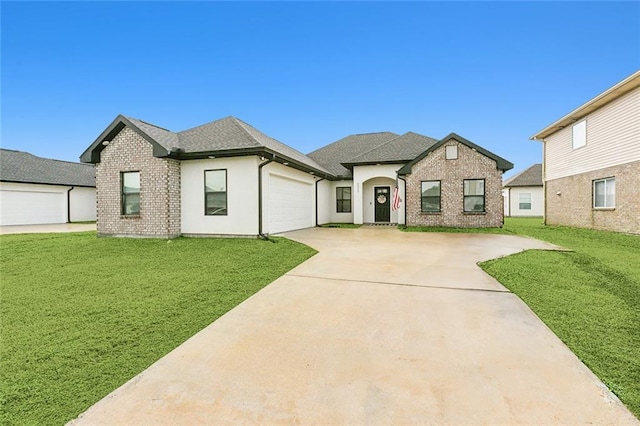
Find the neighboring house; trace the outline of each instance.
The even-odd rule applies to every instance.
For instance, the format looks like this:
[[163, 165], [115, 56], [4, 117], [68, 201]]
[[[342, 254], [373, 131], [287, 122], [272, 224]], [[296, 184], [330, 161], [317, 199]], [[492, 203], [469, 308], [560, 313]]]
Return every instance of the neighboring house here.
[[542, 164], [538, 163], [533, 165], [521, 172], [506, 180], [503, 185], [504, 207], [504, 216], [543, 216], [544, 212], [544, 197], [542, 175]]
[[[503, 214], [501, 175], [513, 164], [453, 133], [439, 141], [411, 132], [401, 135], [388, 132], [352, 135], [305, 155], [270, 137], [237, 118], [229, 117], [180, 132], [173, 132], [145, 122], [119, 115], [81, 156], [81, 161], [96, 164], [98, 219], [98, 235], [160, 237], [222, 235], [251, 236], [273, 234], [331, 222], [400, 224], [433, 226], [492, 227], [502, 226]], [[397, 185], [398, 196], [393, 198]]]
[[96, 220], [96, 209], [95, 168], [90, 165], [43, 158], [24, 152], [0, 148], [0, 225], [17, 225], [63, 223]]
[[531, 139], [542, 141], [544, 147], [545, 223], [555, 225], [564, 225], [640, 234], [640, 70], [534, 135]]

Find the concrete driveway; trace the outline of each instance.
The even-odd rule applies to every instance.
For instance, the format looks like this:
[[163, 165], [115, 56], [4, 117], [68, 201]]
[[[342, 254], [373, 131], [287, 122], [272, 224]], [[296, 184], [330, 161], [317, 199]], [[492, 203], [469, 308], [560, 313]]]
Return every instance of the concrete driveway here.
[[362, 228], [358, 229], [311, 229], [289, 233], [285, 236], [316, 248], [320, 253], [272, 283], [88, 410], [73, 423], [80, 425], [111, 424], [539, 424], [638, 424], [637, 420], [567, 348], [518, 298], [478, 268], [476, 262], [533, 248], [553, 248], [536, 240], [501, 235], [404, 233], [392, 228]]
[[65, 224], [49, 224], [27, 225], [20, 225], [0, 226], [0, 235], [9, 234], [42, 233], [80, 232], [87, 231], [96, 231], [96, 223], [67, 223]]

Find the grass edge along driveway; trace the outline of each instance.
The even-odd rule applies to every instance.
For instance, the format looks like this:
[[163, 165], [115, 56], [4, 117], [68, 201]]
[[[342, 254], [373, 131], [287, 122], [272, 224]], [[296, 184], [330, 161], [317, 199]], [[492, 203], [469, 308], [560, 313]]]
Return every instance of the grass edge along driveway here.
[[505, 218], [505, 227], [488, 229], [408, 228], [407, 231], [456, 232], [477, 232], [516, 235], [536, 238], [573, 250], [569, 252], [545, 251], [533, 250], [481, 263], [481, 267], [524, 301], [536, 314], [623, 402], [635, 416], [640, 418], [640, 236], [568, 227], [544, 226], [541, 218]]
[[176, 240], [96, 238], [95, 232], [66, 234], [29, 234], [0, 236], [0, 289], [2, 300], [0, 307], [0, 377], [0, 424], [62, 424], [74, 418], [89, 407], [244, 300], [315, 253], [310, 247], [282, 238], [274, 239], [275, 243], [246, 239], [196, 239], [180, 238]]

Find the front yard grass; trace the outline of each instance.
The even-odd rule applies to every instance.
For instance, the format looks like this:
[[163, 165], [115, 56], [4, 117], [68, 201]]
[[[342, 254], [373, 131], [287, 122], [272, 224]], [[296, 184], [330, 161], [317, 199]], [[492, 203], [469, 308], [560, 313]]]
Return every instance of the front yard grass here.
[[482, 263], [481, 267], [524, 301], [554, 332], [623, 402], [636, 416], [640, 418], [640, 236], [565, 227], [543, 226], [542, 219], [528, 218], [506, 218], [503, 233], [529, 236], [571, 249], [573, 252], [530, 251]]
[[172, 240], [99, 238], [92, 232], [70, 234], [5, 235], [0, 237], [0, 258], [1, 262], [0, 347], [0, 424], [62, 424], [70, 420], [270, 282], [313, 255], [313, 249], [286, 239], [274, 238], [275, 244], [249, 239], [181, 239]]

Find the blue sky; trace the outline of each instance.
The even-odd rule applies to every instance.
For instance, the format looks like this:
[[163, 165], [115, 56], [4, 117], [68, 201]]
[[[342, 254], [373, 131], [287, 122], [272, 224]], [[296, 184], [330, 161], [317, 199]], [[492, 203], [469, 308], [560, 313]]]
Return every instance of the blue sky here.
[[527, 140], [534, 133], [640, 68], [640, 2], [395, 2], [9, 2], [1, 2], [2, 147], [27, 151], [39, 156], [75, 161], [120, 112], [178, 132], [232, 114], [271, 136], [305, 153], [353, 133], [413, 131], [440, 139], [452, 131], [514, 162], [516, 172], [541, 160], [541, 144]]

